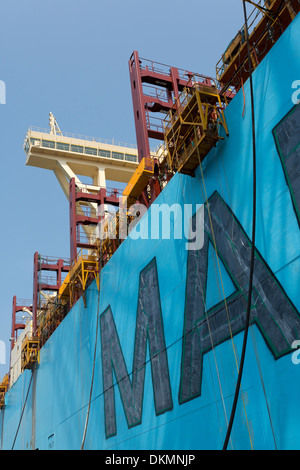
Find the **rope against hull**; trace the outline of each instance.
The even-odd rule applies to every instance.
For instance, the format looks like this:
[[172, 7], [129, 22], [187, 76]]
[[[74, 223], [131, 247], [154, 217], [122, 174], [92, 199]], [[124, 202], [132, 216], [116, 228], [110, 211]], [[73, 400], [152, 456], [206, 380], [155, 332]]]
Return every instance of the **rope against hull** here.
[[250, 322], [253, 276], [254, 269], [255, 247], [256, 223], [256, 145], [255, 124], [254, 103], [254, 99], [252, 75], [252, 67], [251, 63], [249, 39], [247, 17], [245, 0], [242, 0], [244, 13], [246, 33], [248, 58], [250, 73], [249, 77], [250, 81], [251, 106], [252, 114], [252, 130], [253, 152], [253, 201], [252, 224], [251, 258], [250, 263], [249, 285], [246, 316], [243, 343], [238, 376], [236, 386], [229, 424], [223, 447], [223, 450], [227, 450], [227, 448], [234, 420], [240, 389], [241, 382], [243, 371], [248, 334]]

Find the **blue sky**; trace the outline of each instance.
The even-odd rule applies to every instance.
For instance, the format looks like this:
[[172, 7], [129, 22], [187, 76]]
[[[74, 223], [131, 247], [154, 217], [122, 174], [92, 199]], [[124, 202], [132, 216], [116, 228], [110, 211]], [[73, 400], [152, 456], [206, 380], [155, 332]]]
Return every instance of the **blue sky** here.
[[2, 196], [0, 243], [1, 263], [0, 279], [1, 283], [0, 340], [6, 343], [6, 365], [0, 364], [0, 378], [8, 371], [12, 301], [13, 297], [32, 299], [33, 277], [33, 255], [36, 250], [43, 255], [69, 257], [69, 211], [67, 201], [54, 175], [49, 171], [25, 166], [23, 143], [28, 127], [33, 126], [48, 128], [49, 111], [53, 112], [62, 131], [70, 132], [136, 144], [128, 67], [128, 60], [133, 50], [138, 50], [141, 57], [215, 77], [215, 65], [243, 22], [242, 2], [238, 0], [191, 0], [187, 3], [176, 0], [11, 0], [0, 4], [0, 79], [6, 83], [6, 104], [0, 104], [0, 145]]

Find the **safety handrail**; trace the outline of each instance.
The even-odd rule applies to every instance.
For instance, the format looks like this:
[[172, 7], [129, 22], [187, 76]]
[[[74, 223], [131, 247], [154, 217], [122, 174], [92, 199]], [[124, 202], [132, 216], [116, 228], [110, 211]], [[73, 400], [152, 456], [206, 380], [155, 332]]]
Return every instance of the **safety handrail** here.
[[34, 126], [30, 126], [28, 130], [29, 132], [33, 131], [34, 132], [38, 132], [46, 134], [55, 140], [59, 140], [62, 136], [71, 138], [75, 139], [84, 140], [97, 143], [101, 143], [111, 145], [123, 147], [128, 148], [137, 149], [136, 144], [122, 143], [114, 139], [105, 139], [94, 137], [82, 135], [74, 133], [66, 132], [61, 132], [61, 134], [51, 134], [51, 129], [42, 128]]

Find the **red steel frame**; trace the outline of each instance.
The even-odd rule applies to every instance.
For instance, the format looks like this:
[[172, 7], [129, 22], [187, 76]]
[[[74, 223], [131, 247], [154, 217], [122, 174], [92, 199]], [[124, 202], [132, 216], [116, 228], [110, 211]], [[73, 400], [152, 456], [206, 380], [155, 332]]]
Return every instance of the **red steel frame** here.
[[[172, 109], [176, 110], [179, 105], [179, 99], [180, 94], [185, 87], [192, 87], [193, 83], [192, 78], [196, 75], [198, 80], [207, 87], [212, 87], [215, 92], [216, 81], [209, 77], [193, 73], [189, 71], [166, 65], [146, 59], [140, 58], [138, 52], [134, 51], [129, 60], [129, 69], [136, 135], [139, 161], [145, 158], [151, 157], [151, 153], [149, 139], [164, 141], [164, 131], [163, 120], [166, 114]], [[156, 172], [149, 180], [149, 186], [150, 198], [146, 187], [140, 197], [139, 202], [148, 206], [154, 201], [161, 191], [158, 175], [160, 171], [158, 167]], [[165, 174], [166, 179], [168, 180], [173, 176], [170, 174]]]
[[[40, 257], [38, 252], [35, 252], [34, 256], [33, 289], [33, 336], [36, 332], [37, 328], [37, 313], [38, 309], [39, 295], [38, 295], [40, 290], [58, 292], [60, 287], [62, 283], [62, 272], [68, 272], [70, 268], [70, 262], [67, 260], [61, 258], [59, 259]], [[39, 282], [39, 272], [46, 271], [54, 272], [56, 275], [56, 284], [45, 283]]]
[[[194, 75], [192, 72], [145, 59], [139, 57], [138, 51], [134, 51], [129, 60], [129, 69], [136, 134], [139, 162], [145, 157], [150, 157], [150, 151], [149, 138], [164, 141], [164, 131], [161, 119], [155, 117], [155, 113], [168, 113], [172, 108], [176, 109], [178, 97], [184, 87], [192, 87], [191, 77]], [[215, 84], [210, 77], [197, 74], [197, 76], [202, 78], [204, 84], [211, 87]], [[157, 120], [157, 124], [153, 124], [153, 118]]]
[[32, 312], [32, 305], [30, 301], [23, 300], [19, 300], [16, 296], [13, 297], [12, 310], [12, 319], [11, 340], [11, 351], [13, 348], [17, 337], [16, 335], [17, 331], [25, 328], [25, 323], [23, 323], [17, 322], [17, 315], [15, 315], [19, 312], [22, 312], [25, 307]]
[[[248, 25], [251, 30], [249, 33], [249, 43], [251, 54], [255, 60], [256, 64], [251, 66], [256, 68], [286, 29], [293, 19], [294, 15], [296, 16], [300, 10], [300, 5], [298, 0], [290, 0], [286, 1], [278, 0], [265, 1], [266, 13], [258, 24], [255, 23], [254, 18], [259, 8], [263, 5], [256, 5], [248, 16]], [[230, 60], [224, 71], [220, 74], [220, 69], [224, 66], [221, 58], [216, 67], [219, 69], [220, 81], [222, 79], [222, 93], [227, 91], [230, 86], [234, 86], [237, 91], [242, 87], [249, 77], [250, 73], [250, 68], [248, 63], [247, 44], [245, 41], [239, 45], [238, 49], [234, 54], [234, 58]], [[245, 24], [239, 32], [240, 34], [245, 31]], [[259, 4], [256, 0], [254, 3]], [[253, 21], [253, 25], [249, 24]]]
[[95, 245], [80, 240], [78, 236], [78, 229], [80, 225], [92, 225], [96, 226], [102, 218], [102, 216], [92, 217], [82, 214], [76, 214], [76, 203], [80, 202], [92, 202], [98, 204], [96, 205], [108, 204], [119, 207], [119, 199], [120, 195], [118, 190], [112, 190], [108, 195], [106, 188], [101, 188], [97, 193], [92, 193], [84, 192], [77, 187], [75, 182], [75, 178], [72, 178], [69, 185], [69, 199], [70, 221], [70, 252], [71, 262], [75, 261], [77, 257], [78, 248], [91, 249], [95, 248]]

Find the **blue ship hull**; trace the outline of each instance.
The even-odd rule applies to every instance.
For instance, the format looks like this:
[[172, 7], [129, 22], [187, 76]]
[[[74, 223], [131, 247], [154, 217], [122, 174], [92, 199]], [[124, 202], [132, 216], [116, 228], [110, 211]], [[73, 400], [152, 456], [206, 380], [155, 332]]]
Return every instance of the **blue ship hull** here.
[[[180, 174], [175, 175], [157, 199], [155, 204], [192, 204], [194, 209], [205, 202], [205, 235], [203, 245], [197, 253], [186, 249], [186, 240], [172, 236], [168, 239], [147, 239], [146, 235], [150, 229], [153, 207], [145, 214], [136, 230], [136, 239], [128, 237], [101, 271], [100, 299], [95, 281], [87, 290], [87, 307], [79, 300], [40, 351], [40, 363], [34, 372], [26, 370], [6, 394], [6, 406], [0, 412], [0, 445], [5, 449], [80, 449], [89, 401], [96, 338], [95, 374], [85, 449], [124, 450], [132, 449], [161, 450], [222, 449], [232, 405], [243, 338], [247, 270], [252, 222], [252, 151], [249, 80], [244, 87], [246, 108], [242, 89], [225, 110], [229, 134], [205, 159], [202, 173], [199, 167], [194, 178]], [[299, 216], [300, 159], [296, 149], [300, 142], [300, 112], [292, 101], [292, 83], [300, 77], [300, 19], [298, 15], [253, 74], [257, 141], [257, 214], [256, 261], [252, 315], [253, 323], [250, 328], [241, 391], [228, 449], [300, 449], [299, 408], [300, 367], [295, 342], [300, 339], [300, 233]], [[19, 431], [16, 435], [29, 384], [29, 391]], [[212, 216], [217, 244], [208, 221]]]

